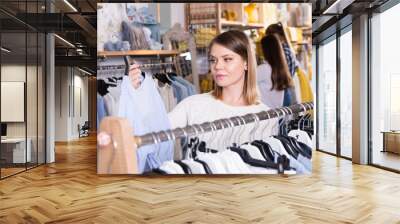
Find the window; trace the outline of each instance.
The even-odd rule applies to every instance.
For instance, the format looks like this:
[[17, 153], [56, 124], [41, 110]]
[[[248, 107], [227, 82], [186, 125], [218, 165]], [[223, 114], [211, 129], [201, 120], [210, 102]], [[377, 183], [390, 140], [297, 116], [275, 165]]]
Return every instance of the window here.
[[[379, 14], [374, 15], [371, 20], [371, 38], [372, 42], [371, 57], [372, 62], [371, 66], [372, 70], [371, 77], [371, 119], [372, 123], [371, 127], [372, 143], [372, 163], [378, 165], [393, 169], [400, 170], [400, 155], [386, 150], [384, 136], [383, 132], [389, 132], [393, 130], [400, 130], [400, 102], [398, 97], [400, 94], [400, 69], [398, 60], [400, 49], [398, 42], [399, 30], [394, 28], [398, 26], [398, 21], [400, 21], [400, 5], [397, 5]], [[397, 147], [400, 148], [400, 142]]]
[[318, 122], [318, 149], [321, 150], [332, 153], [336, 153], [336, 80], [336, 40], [334, 35], [332, 38], [325, 43], [319, 46], [318, 51], [318, 71], [318, 100], [317, 104]]
[[340, 151], [341, 156], [351, 158], [352, 156], [352, 97], [352, 36], [351, 27], [348, 27], [351, 29], [340, 36], [340, 135], [341, 135], [340, 139], [341, 144]]

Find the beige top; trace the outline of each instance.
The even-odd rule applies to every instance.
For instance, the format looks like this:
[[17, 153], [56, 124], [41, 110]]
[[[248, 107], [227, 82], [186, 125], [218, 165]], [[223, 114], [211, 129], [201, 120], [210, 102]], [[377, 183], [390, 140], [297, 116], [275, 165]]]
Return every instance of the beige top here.
[[[230, 106], [215, 98], [209, 93], [190, 96], [181, 102], [168, 114], [171, 124], [171, 128], [184, 127], [188, 125], [199, 124], [205, 122], [210, 122], [215, 120], [237, 116], [269, 110], [269, 109], [266, 105], [261, 103], [257, 105], [245, 106]], [[271, 130], [277, 130], [276, 119], [259, 122], [259, 124], [253, 123], [236, 127], [232, 131], [232, 128], [228, 128], [201, 135], [199, 138], [206, 141], [207, 147], [221, 151], [233, 143], [243, 143], [252, 140], [265, 138], [271, 135], [273, 131]], [[251, 137], [250, 135], [253, 129], [255, 130], [253, 135]]]

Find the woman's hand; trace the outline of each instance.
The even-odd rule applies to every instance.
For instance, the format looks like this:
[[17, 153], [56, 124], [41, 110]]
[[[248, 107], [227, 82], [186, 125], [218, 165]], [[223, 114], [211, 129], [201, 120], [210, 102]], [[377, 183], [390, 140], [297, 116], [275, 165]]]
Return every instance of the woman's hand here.
[[129, 71], [129, 75], [131, 82], [132, 86], [136, 89], [140, 86], [141, 82], [141, 71], [138, 64], [134, 64], [130, 66]]

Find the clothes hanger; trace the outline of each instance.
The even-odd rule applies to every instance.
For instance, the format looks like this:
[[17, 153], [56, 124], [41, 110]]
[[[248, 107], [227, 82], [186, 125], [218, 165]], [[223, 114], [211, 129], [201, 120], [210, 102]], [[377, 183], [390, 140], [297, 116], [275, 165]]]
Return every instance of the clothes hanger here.
[[[162, 163], [159, 168], [160, 169], [168, 173], [169, 174], [175, 174], [180, 172], [181, 171], [183, 172], [183, 170], [180, 170], [174, 165], [173, 161], [166, 161]], [[151, 132], [152, 139], [153, 139], [155, 144], [159, 144], [161, 141], [154, 132]]]
[[[182, 160], [183, 163], [187, 164], [190, 168], [193, 174], [206, 174], [206, 170], [204, 168], [203, 164], [202, 164], [197, 161], [195, 161], [190, 150], [188, 150], [189, 152], [186, 159]], [[184, 135], [184, 136], [188, 137], [188, 135], [184, 128], [180, 128], [182, 131]]]
[[[204, 169], [207, 175], [208, 174], [213, 174], [213, 172], [209, 166], [206, 162], [197, 158], [194, 161], [198, 162], [203, 165]], [[217, 129], [215, 123], [211, 122], [211, 126], [212, 128], [215, 127], [215, 131]], [[207, 146], [206, 148], [206, 152], [210, 153], [209, 149], [208, 148]], [[212, 142], [214, 139], [216, 138], [212, 138]]]
[[[257, 147], [260, 151], [262, 155], [266, 161], [275, 161], [275, 150], [274, 152], [270, 145], [262, 140], [263, 139], [263, 134], [268, 126], [266, 124], [260, 135], [261, 137], [261, 139], [253, 141], [251, 144]], [[267, 113], [268, 117], [267, 121], [268, 119], [269, 121], [270, 117], [269, 113]]]
[[259, 124], [259, 119], [257, 115], [256, 114], [252, 114], [252, 115], [254, 118], [254, 126], [252, 130], [250, 132], [250, 138], [249, 142], [242, 145], [240, 145], [240, 148], [247, 150], [252, 158], [264, 161], [266, 161], [265, 158], [260, 151], [260, 150], [258, 147], [251, 144], [254, 141], [255, 137], [255, 133], [257, 128]]
[[[301, 127], [301, 123], [304, 119], [304, 115], [297, 123], [298, 128], [296, 129], [291, 130], [288, 134], [288, 136], [294, 137], [299, 141], [305, 144], [310, 147], [312, 147], [312, 141], [307, 132], [306, 132], [299, 127]], [[300, 105], [305, 109], [303, 110], [307, 111], [306, 107], [304, 105]]]
[[[231, 151], [228, 146], [226, 149], [216, 155], [220, 157], [228, 173], [233, 174], [251, 174], [250, 170], [246, 164], [240, 157], [237, 153], [232, 151]], [[229, 124], [232, 130], [230, 136], [233, 136], [233, 129], [235, 126], [232, 120], [229, 119]], [[237, 118], [232, 118], [235, 119]]]
[[284, 135], [284, 127], [286, 126], [284, 126], [287, 114], [286, 115], [286, 111], [282, 108], [277, 108], [281, 113], [282, 111], [283, 116], [280, 123], [279, 127], [279, 131], [280, 135]]
[[[202, 156], [206, 161], [209, 165], [210, 167], [213, 171], [213, 173], [220, 174], [224, 174], [229, 173], [224, 165], [224, 163], [223, 158], [215, 154], [218, 154], [218, 150], [216, 153], [208, 153], [202, 154]], [[225, 124], [226, 119], [222, 119], [222, 124]], [[225, 131], [226, 129], [224, 128], [223, 130]], [[222, 126], [225, 127], [225, 126], [226, 125]], [[210, 151], [212, 152], [211, 149]]]
[[[248, 166], [253, 167], [252, 169], [262, 168], [267, 170], [264, 171], [264, 173], [272, 172], [273, 173], [277, 171], [275, 170], [279, 167], [278, 164], [270, 162], [264, 161], [266, 160], [261, 160], [253, 158], [247, 150], [242, 148], [232, 146], [230, 148], [232, 151], [237, 153], [240, 157]], [[268, 172], [269, 169], [274, 169], [269, 171]], [[255, 173], [253, 172], [250, 170], [251, 173]]]
[[[187, 174], [192, 174], [192, 172], [190, 168], [191, 167], [189, 167], [185, 164], [178, 160], [174, 160], [173, 162], [174, 162], [180, 166], [186, 175]], [[173, 133], [163, 130], [162, 132], [167, 136], [168, 141], [171, 141], [175, 139], [173, 135]], [[160, 150], [157, 151], [157, 155], [158, 157], [159, 153]]]
[[[196, 146], [196, 151], [206, 152], [208, 151], [206, 143], [206, 141], [202, 140], [201, 141], [199, 137], [199, 141], [197, 145]], [[194, 127], [197, 127], [195, 126], [199, 127], [199, 128], [201, 131], [201, 133], [205, 133], [205, 132], [202, 126], [197, 124], [195, 124]]]
[[[281, 154], [284, 152], [286, 152], [284, 146], [283, 147], [282, 142], [275, 138], [271, 136], [267, 136], [265, 139], [264, 137], [262, 141], [268, 144], [272, 149], [273, 150]], [[265, 130], [262, 132], [265, 133]], [[269, 126], [264, 127], [266, 128]]]
[[[245, 122], [244, 118], [239, 116], [240, 117], [237, 117], [239, 124], [239, 128], [237, 132], [237, 135], [235, 136], [237, 139], [232, 145], [233, 147], [237, 147], [239, 148], [242, 144], [241, 138], [239, 137], [243, 136], [243, 132], [245, 129], [246, 122]], [[229, 147], [228, 148], [229, 150]]]
[[[284, 127], [282, 123], [282, 125], [280, 125], [280, 134], [281, 135], [275, 136], [277, 138], [283, 143], [284, 147], [288, 152], [290, 154], [295, 158], [297, 158], [299, 153], [306, 155], [300, 147], [291, 139], [281, 131], [282, 129], [283, 131], [282, 127]], [[277, 110], [281, 111], [284, 116], [288, 115], [287, 111], [284, 110], [284, 108], [277, 108]], [[281, 122], [283, 120], [282, 118]]]
[[[289, 144], [287, 139], [283, 138], [280, 134], [279, 132], [278, 135], [272, 136], [280, 142], [283, 147], [283, 151], [280, 152], [286, 154], [293, 156], [291, 157], [297, 158], [297, 153], [292, 148]], [[276, 113], [278, 120], [279, 118], [279, 117], [283, 115], [283, 112], [278, 108], [274, 109], [274, 111], [275, 115]], [[282, 115], [279, 114], [278, 111], [281, 112], [282, 112]], [[278, 126], [279, 127], [276, 123], [274, 127]], [[280, 122], [281, 121], [277, 122], [280, 123]]]
[[278, 134], [279, 134], [279, 126], [280, 122], [279, 117], [283, 115], [280, 115], [278, 112], [278, 108], [274, 109], [273, 111], [276, 115], [277, 122], [275, 122], [274, 126], [270, 129], [274, 130], [275, 128], [275, 133], [273, 130], [273, 133]]
[[[294, 150], [298, 153], [299, 153], [305, 157], [309, 157], [311, 154], [311, 152], [307, 152], [304, 147], [302, 147], [299, 143], [296, 138], [290, 136], [285, 133], [282, 137], [286, 138], [290, 143], [290, 144]], [[284, 110], [289, 113], [286, 114], [290, 114], [293, 112], [288, 108], [281, 108]], [[286, 129], [287, 131], [287, 126]]]

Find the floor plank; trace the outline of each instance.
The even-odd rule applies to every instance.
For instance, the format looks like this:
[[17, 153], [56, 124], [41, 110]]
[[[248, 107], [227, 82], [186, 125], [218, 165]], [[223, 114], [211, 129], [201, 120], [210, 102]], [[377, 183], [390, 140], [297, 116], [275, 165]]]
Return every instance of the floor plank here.
[[288, 177], [257, 175], [242, 176], [238, 175], [223, 176], [167, 177], [117, 175], [119, 176], [97, 176], [96, 171], [96, 140], [93, 136], [73, 142], [56, 144], [56, 163], [39, 167], [0, 181], [0, 223], [144, 223], [400, 223], [400, 175], [369, 166], [354, 165], [349, 161], [318, 152], [313, 153], [313, 174], [309, 176], [296, 176]]

